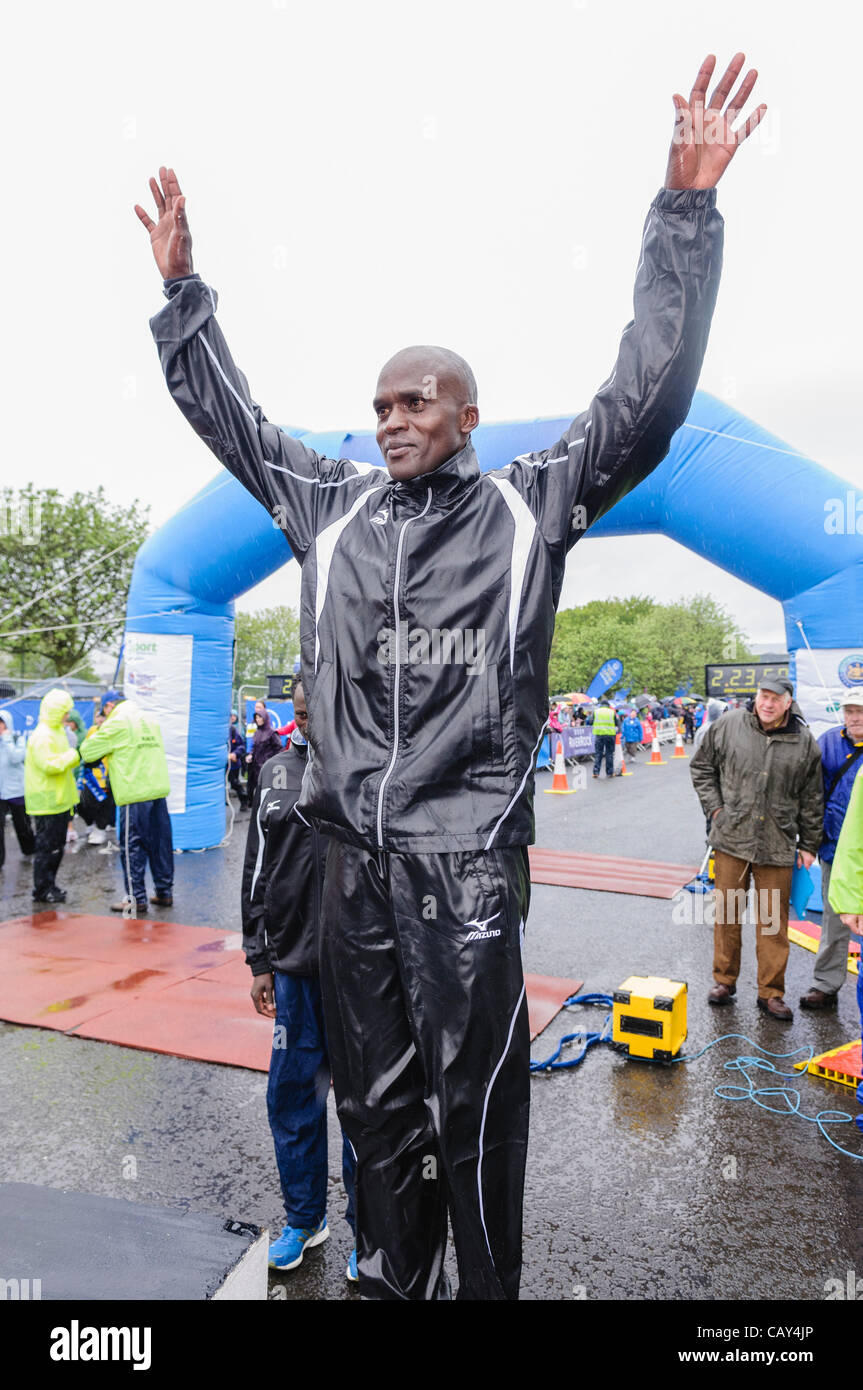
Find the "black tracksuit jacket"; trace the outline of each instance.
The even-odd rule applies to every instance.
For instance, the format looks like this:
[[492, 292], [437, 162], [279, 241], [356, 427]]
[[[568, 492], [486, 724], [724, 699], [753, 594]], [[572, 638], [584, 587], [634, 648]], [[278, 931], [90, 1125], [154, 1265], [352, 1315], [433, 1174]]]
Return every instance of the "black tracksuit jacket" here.
[[291, 974], [317, 977], [318, 965], [320, 905], [328, 839], [302, 823], [293, 812], [299, 794], [308, 756], [304, 747], [289, 742], [288, 747], [262, 765], [259, 774], [246, 843], [241, 892], [243, 943], [247, 962], [254, 976], [276, 970]]
[[167, 304], [150, 322], [168, 384], [177, 405], [212, 451], [277, 520], [302, 568], [301, 655], [311, 751], [298, 810], [338, 839], [375, 851], [439, 853], [520, 846], [533, 841], [533, 767], [548, 713], [547, 664], [567, 552], [589, 526], [658, 466], [687, 413], [702, 365], [721, 267], [722, 226], [713, 190], [660, 191], [648, 214], [636, 277], [633, 321], [625, 328], [615, 369], [590, 404], [551, 448], [521, 456], [503, 468], [482, 475], [471, 443], [429, 475], [398, 484], [381, 467], [322, 457], [266, 419], [233, 361], [215, 317], [216, 295], [197, 275], [166, 282]]

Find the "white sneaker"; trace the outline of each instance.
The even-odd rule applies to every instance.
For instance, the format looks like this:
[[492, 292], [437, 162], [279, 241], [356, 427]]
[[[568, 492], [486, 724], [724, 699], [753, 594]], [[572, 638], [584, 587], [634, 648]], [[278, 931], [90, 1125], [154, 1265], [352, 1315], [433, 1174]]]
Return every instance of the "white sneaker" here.
[[78, 838], [78, 833], [71, 827], [67, 830], [66, 843], [69, 844], [76, 842]]
[[106, 843], [107, 839], [107, 832], [103, 829], [94, 828], [90, 833], [87, 840], [87, 845], [102, 845]]

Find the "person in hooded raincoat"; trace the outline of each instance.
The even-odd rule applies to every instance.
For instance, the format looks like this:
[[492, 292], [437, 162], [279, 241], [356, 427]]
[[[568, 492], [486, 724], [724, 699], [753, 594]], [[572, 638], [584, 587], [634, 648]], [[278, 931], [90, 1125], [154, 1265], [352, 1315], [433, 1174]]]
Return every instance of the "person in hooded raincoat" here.
[[35, 841], [32, 826], [24, 805], [24, 764], [26, 745], [24, 737], [16, 733], [14, 719], [10, 711], [0, 708], [0, 869], [5, 864], [5, 820], [8, 813], [11, 817], [22, 856], [30, 856], [34, 853]]
[[27, 814], [34, 818], [35, 838], [33, 901], [51, 903], [64, 902], [67, 893], [56, 884], [56, 874], [63, 857], [70, 812], [79, 799], [74, 772], [80, 761], [77, 748], [70, 747], [64, 724], [65, 717], [73, 706], [72, 695], [56, 687], [48, 692], [41, 701], [38, 724], [27, 742], [25, 758], [25, 805]]

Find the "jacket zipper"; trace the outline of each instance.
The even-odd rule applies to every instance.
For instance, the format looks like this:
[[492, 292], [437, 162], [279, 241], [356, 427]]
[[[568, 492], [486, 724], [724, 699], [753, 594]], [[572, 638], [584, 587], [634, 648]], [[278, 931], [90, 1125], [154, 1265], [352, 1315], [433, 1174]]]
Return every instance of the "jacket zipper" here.
[[394, 603], [396, 662], [394, 684], [394, 738], [392, 754], [389, 765], [380, 783], [377, 813], [377, 829], [379, 849], [383, 850], [383, 799], [385, 788], [394, 768], [397, 757], [399, 738], [399, 705], [401, 664], [400, 659], [400, 640], [401, 618], [399, 608], [399, 593], [404, 535], [409, 525], [415, 520], [420, 519], [428, 512], [432, 499], [432, 490], [428, 487], [426, 505], [421, 513], [416, 517], [410, 517], [404, 522], [399, 533], [394, 581]]
[[320, 938], [321, 910], [321, 869], [319, 835], [317, 827], [314, 823], [312, 827], [313, 849], [313, 868], [315, 887], [315, 925], [316, 939]]

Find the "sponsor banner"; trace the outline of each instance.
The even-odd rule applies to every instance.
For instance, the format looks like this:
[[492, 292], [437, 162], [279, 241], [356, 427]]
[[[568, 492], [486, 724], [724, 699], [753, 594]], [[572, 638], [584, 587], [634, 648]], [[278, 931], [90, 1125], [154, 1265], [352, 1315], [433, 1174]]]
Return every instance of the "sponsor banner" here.
[[863, 648], [830, 649], [810, 650], [804, 647], [796, 651], [796, 700], [813, 733], [817, 737], [827, 729], [842, 724], [841, 706], [843, 702], [850, 699], [863, 705]]
[[[18, 697], [5, 701], [0, 700], [0, 709], [6, 708], [14, 724], [14, 733], [27, 735], [33, 731], [37, 725], [42, 696], [33, 699]], [[97, 703], [94, 699], [75, 699], [74, 708], [81, 716], [87, 729], [91, 728]], [[57, 685], [49, 688], [63, 688], [62, 682], [58, 679]], [[46, 694], [49, 687], [46, 683]]]
[[553, 761], [557, 746], [558, 739], [562, 742], [564, 757], [568, 759], [594, 753], [594, 736], [591, 730], [583, 726], [565, 727], [560, 731], [549, 731], [546, 737], [546, 742], [549, 749], [549, 757]]
[[591, 699], [597, 699], [621, 679], [623, 674], [623, 664], [619, 659], [613, 658], [606, 661], [592, 679], [585, 693]]
[[169, 772], [171, 791], [166, 803], [170, 812], [180, 814], [186, 812], [186, 791], [192, 662], [194, 641], [192, 634], [176, 634], [127, 632], [125, 636], [125, 653], [124, 694], [156, 719], [161, 729]]

